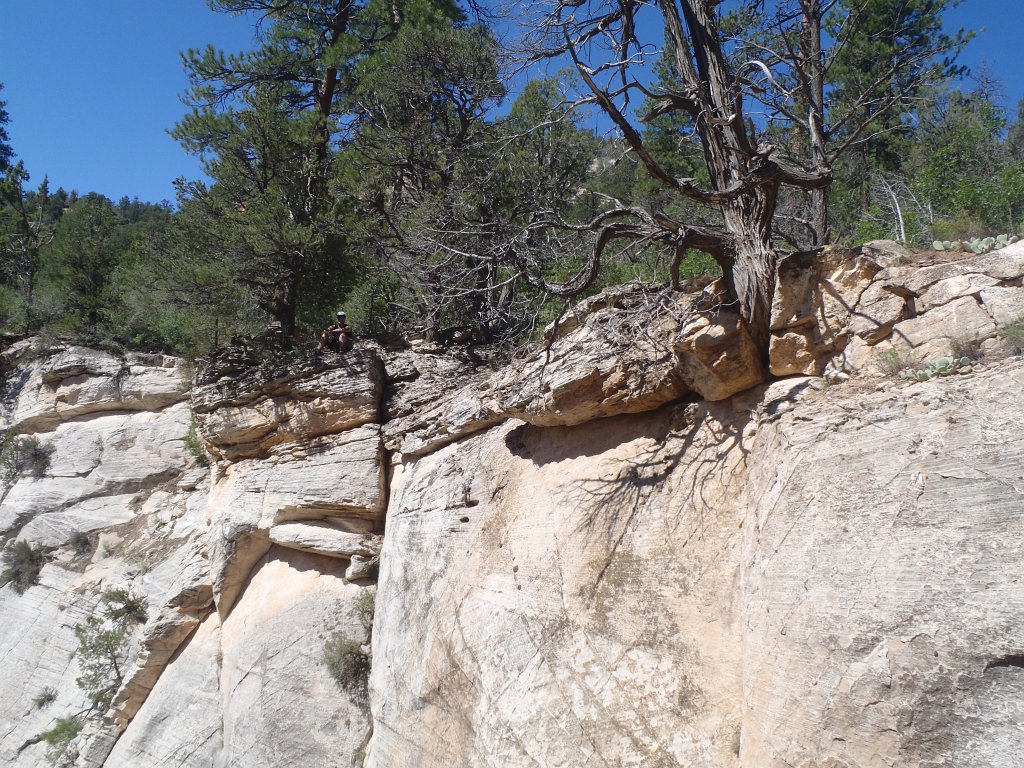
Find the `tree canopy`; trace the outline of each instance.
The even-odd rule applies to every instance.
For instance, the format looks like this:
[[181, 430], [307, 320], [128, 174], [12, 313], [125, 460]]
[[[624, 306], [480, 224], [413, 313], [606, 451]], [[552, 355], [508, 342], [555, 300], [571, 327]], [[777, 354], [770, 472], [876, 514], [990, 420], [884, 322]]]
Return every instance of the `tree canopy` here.
[[1024, 215], [1024, 114], [1005, 115], [994, 84], [980, 72], [971, 84], [956, 59], [970, 35], [944, 32], [943, 19], [959, 0], [656, 0], [534, 0], [519, 7], [532, 21], [524, 31], [525, 49], [506, 50], [509, 25], [491, 26], [498, 5], [442, 0], [211, 0], [212, 8], [259, 26], [253, 50], [226, 54], [211, 47], [184, 52], [188, 112], [172, 131], [185, 150], [202, 158], [205, 179], [181, 179], [175, 208], [33, 185], [9, 142], [5, 104], [0, 102], [0, 323], [12, 329], [78, 334], [80, 338], [198, 354], [272, 319], [288, 334], [309, 338], [343, 304], [362, 333], [419, 329], [439, 344], [527, 340], [567, 302], [634, 276], [680, 286], [685, 276], [708, 271], [723, 277], [722, 303], [738, 309], [757, 342], [765, 346], [777, 262], [782, 251], [887, 236], [914, 243], [1020, 229]]

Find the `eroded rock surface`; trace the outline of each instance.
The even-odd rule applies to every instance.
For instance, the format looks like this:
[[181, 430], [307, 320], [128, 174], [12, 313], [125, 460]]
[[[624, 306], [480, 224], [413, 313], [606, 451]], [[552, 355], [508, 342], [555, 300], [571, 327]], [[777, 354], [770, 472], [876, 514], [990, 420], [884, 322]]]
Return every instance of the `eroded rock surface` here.
[[[949, 768], [1015, 765], [1021, 751], [1024, 637], [1021, 399], [1024, 366], [1002, 329], [1024, 314], [1024, 246], [934, 263], [883, 242], [852, 251], [833, 249], [784, 260], [772, 315], [771, 373], [788, 377], [764, 384], [769, 371], [713, 282], [694, 294], [635, 285], [604, 291], [565, 316], [544, 347], [497, 371], [470, 350], [460, 358], [420, 343], [395, 350], [367, 343], [350, 355], [313, 354], [272, 333], [226, 350], [204, 364], [188, 403], [187, 365], [164, 356], [112, 355], [56, 342], [11, 339], [0, 355], [5, 384], [0, 426], [55, 447], [44, 468], [0, 485], [0, 522], [6, 540], [47, 547], [46, 564], [23, 596], [3, 586], [0, 646], [9, 680], [0, 699], [0, 762], [20, 767], [49, 764], [41, 734], [63, 717], [85, 715], [85, 729], [69, 746], [81, 767], [325, 765], [437, 768], [557, 765]], [[108, 613], [111, 590], [143, 600], [126, 629], [122, 677], [106, 712], [89, 711], [75, 626]], [[959, 349], [982, 355], [952, 375], [910, 385], [895, 371]], [[339, 684], [324, 661], [329, 642], [363, 666], [373, 644], [369, 702], [356, 675]], [[191, 437], [192, 411], [209, 465]]]
[[405, 464], [396, 471], [382, 562], [374, 640], [373, 698], [375, 721], [369, 764], [434, 766], [621, 765], [756, 766], [1013, 765], [1019, 746], [1017, 653], [1024, 643], [1024, 593], [1018, 587], [1024, 548], [1024, 484], [1017, 469], [1024, 450], [1017, 414], [1024, 403], [1024, 363], [1012, 362], [986, 373], [913, 385], [912, 394], [897, 384], [869, 392], [818, 389], [811, 379], [780, 383], [725, 406], [671, 406], [654, 414], [549, 430], [512, 422]]

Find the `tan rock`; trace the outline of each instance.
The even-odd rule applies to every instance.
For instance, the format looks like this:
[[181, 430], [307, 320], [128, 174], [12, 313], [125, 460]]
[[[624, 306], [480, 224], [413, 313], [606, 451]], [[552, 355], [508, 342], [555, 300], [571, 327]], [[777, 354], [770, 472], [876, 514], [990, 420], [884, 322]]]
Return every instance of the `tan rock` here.
[[679, 376], [688, 388], [710, 401], [724, 400], [763, 381], [765, 374], [759, 352], [739, 316], [727, 311], [720, 311], [711, 316], [697, 316], [683, 327], [675, 348]]
[[121, 358], [105, 353], [80, 347], [67, 347], [50, 356], [38, 359], [26, 368], [27, 379], [21, 387], [9, 413], [9, 421], [20, 426], [22, 433], [50, 431], [59, 423], [88, 415], [112, 411], [158, 411], [186, 399], [189, 385], [186, 368], [179, 359], [158, 355], [145, 355], [130, 353]]
[[103, 762], [104, 768], [138, 768], [145, 765], [189, 766], [214, 766], [221, 753], [224, 710], [223, 693], [220, 684], [222, 655], [219, 622], [216, 616], [211, 616], [200, 627], [155, 683], [149, 696]]
[[1024, 318], [1024, 288], [1018, 287], [987, 287], [980, 291], [980, 298], [986, 310], [993, 318], [997, 325], [1004, 326]]
[[282, 546], [321, 555], [346, 559], [351, 559], [357, 556], [368, 560], [379, 556], [382, 537], [373, 535], [353, 533], [342, 530], [326, 522], [314, 522], [285, 523], [271, 527], [269, 531], [269, 537], [271, 542]]
[[510, 423], [395, 468], [377, 602], [371, 696], [374, 725], [367, 766], [691, 765], [696, 766], [915, 766], [923, 753], [936, 765], [1013, 765], [1020, 730], [1013, 709], [1019, 687], [1011, 667], [1024, 639], [1024, 595], [1016, 588], [1023, 556], [1019, 466], [1024, 450], [1019, 424], [1023, 362], [908, 387], [895, 381], [873, 392], [847, 385], [816, 390], [806, 378], [765, 387], [760, 406], [738, 408], [701, 404], [553, 429]]
[[344, 690], [332, 678], [324, 659], [326, 641], [337, 633], [361, 643], [367, 639], [367, 629], [361, 624], [359, 600], [368, 588], [345, 583], [344, 562], [290, 550], [274, 548], [257, 569], [230, 616], [224, 621], [221, 638], [223, 666], [220, 677], [223, 720], [221, 753], [214, 765], [236, 768], [261, 768], [272, 765], [309, 766], [359, 766], [358, 756], [369, 736], [370, 716], [360, 695]]
[[796, 328], [782, 334], [773, 334], [770, 340], [769, 356], [771, 373], [776, 376], [805, 375], [820, 375], [823, 363], [823, 349], [809, 337], [808, 328]]
[[916, 302], [916, 306], [919, 312], [927, 311], [934, 307], [943, 305], [960, 298], [968, 296], [979, 296], [982, 290], [998, 284], [1000, 280], [983, 274], [969, 273], [954, 276], [937, 282], [928, 288]]
[[623, 413], [635, 413], [654, 409], [685, 394], [688, 390], [678, 374], [674, 337], [693, 299], [682, 294], [660, 293], [648, 295], [642, 291], [626, 292], [620, 289], [611, 296], [594, 297], [578, 314], [578, 325], [568, 334], [554, 341], [550, 348], [537, 350], [525, 360], [495, 375], [488, 383], [490, 392], [485, 399], [495, 413], [545, 426], [572, 424]]
[[972, 342], [980, 342], [995, 335], [996, 327], [992, 318], [974, 297], [965, 297], [933, 309], [924, 315], [898, 323], [893, 329], [892, 342], [896, 348], [911, 348], [926, 356], [949, 354], [949, 343], [951, 339]]
[[222, 616], [226, 616], [252, 568], [271, 545], [269, 530], [284, 522], [328, 519], [338, 529], [352, 533], [366, 533], [378, 527], [384, 511], [384, 473], [380, 428], [375, 425], [367, 425], [338, 435], [318, 438], [305, 443], [275, 446], [267, 459], [246, 459], [227, 466], [211, 491], [207, 509], [212, 522], [209, 547], [217, 607]]
[[852, 312], [849, 322], [849, 332], [870, 345], [889, 337], [895, 324], [907, 316], [907, 299], [892, 290], [885, 281], [873, 281], [864, 291]]
[[201, 435], [215, 454], [232, 460], [265, 455], [275, 445], [339, 433], [377, 420], [383, 382], [383, 367], [377, 352], [371, 349], [358, 349], [344, 355], [327, 354], [321, 355], [302, 350], [273, 353], [259, 365], [248, 367], [250, 358], [235, 359], [229, 356], [246, 350], [229, 349], [200, 369], [192, 396], [192, 405]]

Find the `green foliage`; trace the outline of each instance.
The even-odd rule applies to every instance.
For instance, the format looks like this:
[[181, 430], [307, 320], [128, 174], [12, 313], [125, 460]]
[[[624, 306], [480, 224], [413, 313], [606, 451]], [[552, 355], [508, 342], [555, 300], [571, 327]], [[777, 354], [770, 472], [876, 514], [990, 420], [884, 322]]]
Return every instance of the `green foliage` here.
[[362, 644], [346, 637], [340, 632], [330, 637], [326, 642], [324, 648], [324, 660], [329, 672], [340, 688], [357, 699], [365, 699], [367, 693], [368, 679], [371, 668], [371, 656], [362, 649]]
[[124, 589], [109, 589], [103, 593], [102, 600], [105, 605], [103, 615], [117, 626], [122, 627], [129, 623], [145, 623], [147, 616], [147, 602], [144, 598]]
[[41, 709], [49, 705], [55, 701], [57, 697], [57, 691], [51, 687], [44, 687], [33, 699], [33, 704], [36, 709]]
[[1024, 352], [1024, 317], [1023, 317], [1001, 326], [999, 329], [1000, 336], [1013, 348], [1016, 353]]
[[49, 467], [50, 459], [56, 447], [34, 436], [19, 436], [14, 428], [0, 434], [0, 482], [11, 482], [20, 476], [42, 477]]
[[[341, 689], [357, 700], [365, 701], [368, 692], [367, 687], [372, 664], [371, 655], [363, 650], [364, 644], [339, 632], [329, 637], [324, 646], [324, 660], [329, 672]], [[353, 606], [353, 615], [359, 625], [364, 637], [368, 640], [371, 633], [374, 613], [374, 593], [367, 589], [362, 591]]]
[[35, 548], [25, 541], [17, 541], [3, 551], [2, 560], [5, 569], [0, 573], [0, 586], [11, 584], [13, 589], [19, 594], [23, 593], [30, 587], [38, 583], [38, 578], [46, 559], [46, 551], [43, 547]]
[[77, 758], [77, 752], [69, 749], [71, 743], [81, 732], [84, 727], [84, 721], [79, 716], [71, 716], [58, 719], [52, 728], [40, 734], [40, 739], [48, 745], [46, 756], [51, 765], [58, 766], [71, 766]]
[[89, 697], [93, 708], [102, 711], [107, 709], [122, 680], [127, 658], [128, 639], [123, 629], [109, 624], [95, 616], [90, 616], [82, 623], [75, 626], [74, 631], [79, 644], [77, 655], [81, 675], [75, 679], [77, 684]]
[[[0, 99], [0, 172], [5, 171], [9, 165], [13, 155], [7, 126], [9, 122], [9, 115], [6, 109], [6, 101]], [[2, 91], [4, 86], [0, 82], [0, 91]], [[0, 199], [0, 203], [4, 202]]]
[[81, 674], [76, 680], [77, 685], [89, 696], [93, 708], [102, 712], [107, 709], [122, 680], [128, 661], [129, 644], [127, 631], [130, 625], [143, 623], [146, 619], [147, 604], [145, 599], [125, 589], [108, 589], [101, 597], [102, 608], [100, 616], [90, 616], [82, 623], [75, 626], [74, 631], [79, 643], [77, 657]]
[[203, 442], [199, 436], [197, 430], [197, 426], [194, 418], [191, 418], [189, 428], [183, 440], [184, 448], [193, 458], [200, 465], [205, 466], [208, 464], [208, 460]]
[[945, 356], [933, 361], [926, 361], [924, 367], [920, 369], [909, 369], [901, 371], [899, 375], [901, 379], [913, 381], [926, 381], [934, 378], [948, 376], [955, 373], [961, 368], [969, 365], [971, 361], [968, 357], [961, 357]]

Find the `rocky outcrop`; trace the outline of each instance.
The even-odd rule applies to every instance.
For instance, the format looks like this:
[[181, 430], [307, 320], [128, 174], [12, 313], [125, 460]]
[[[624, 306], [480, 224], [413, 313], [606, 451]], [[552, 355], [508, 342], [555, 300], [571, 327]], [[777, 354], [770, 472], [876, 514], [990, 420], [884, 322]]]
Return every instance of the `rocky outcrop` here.
[[339, 433], [377, 420], [383, 381], [381, 359], [371, 350], [356, 350], [343, 356], [290, 347], [281, 339], [269, 334], [250, 345], [236, 345], [223, 349], [200, 369], [192, 395], [192, 404], [200, 431], [214, 454], [229, 460], [265, 456], [274, 446]]
[[908, 252], [891, 243], [878, 242], [854, 251], [831, 247], [822, 252], [796, 254], [785, 259], [780, 266], [779, 286], [773, 306], [770, 365], [773, 375], [820, 375], [826, 371], [880, 373], [896, 365], [909, 366], [934, 358], [969, 350], [993, 352], [1000, 346], [999, 328], [1024, 316], [1024, 291], [1020, 290], [1024, 272], [1024, 247], [1018, 244], [981, 256], [956, 252], [938, 265]]
[[[6, 540], [47, 548], [46, 564], [23, 596], [3, 586], [0, 646], [13, 687], [0, 698], [0, 762], [26, 767], [48, 763], [43, 733], [63, 717], [84, 716], [86, 726], [64, 754], [80, 766], [538, 766], [1010, 766], [1019, 754], [1022, 633], [1020, 430], [1023, 364], [1002, 330], [1024, 314], [1024, 246], [936, 263], [882, 242], [854, 251], [833, 248], [783, 260], [773, 311], [769, 369], [713, 283], [695, 294], [631, 284], [593, 296], [548, 330], [546, 344], [502, 368], [419, 343], [397, 350], [366, 344], [349, 355], [315, 354], [272, 333], [229, 348], [199, 366], [191, 393], [185, 364], [164, 356], [113, 355], [62, 344], [15, 340], [0, 355], [5, 384], [0, 426], [54, 448], [46, 466], [0, 485], [0, 521]], [[93, 618], [110, 625], [111, 594], [140, 597], [119, 651], [125, 659], [110, 706], [100, 713], [77, 683], [85, 661], [75, 629]], [[926, 382], [902, 382], [898, 368], [959, 350], [981, 358]], [[371, 666], [368, 694], [359, 676]]]

